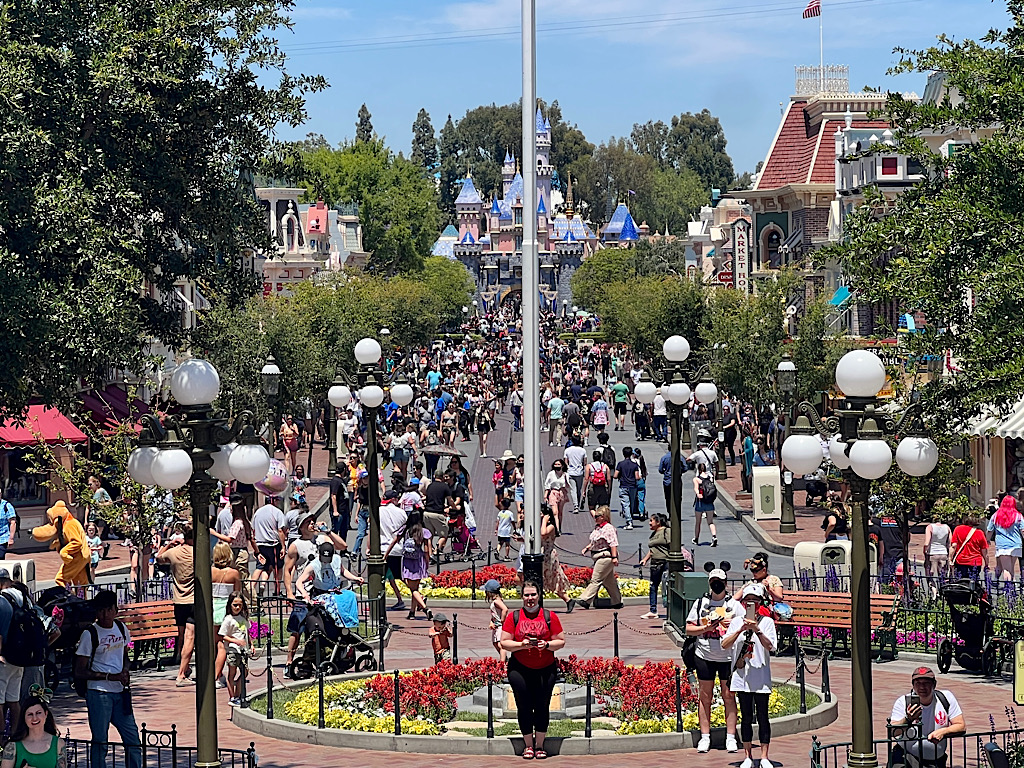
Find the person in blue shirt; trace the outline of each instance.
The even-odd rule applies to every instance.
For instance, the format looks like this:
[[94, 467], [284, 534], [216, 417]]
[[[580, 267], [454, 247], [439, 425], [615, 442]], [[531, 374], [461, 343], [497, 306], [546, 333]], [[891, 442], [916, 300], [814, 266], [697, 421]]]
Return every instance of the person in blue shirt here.
[[[666, 506], [666, 510], [671, 510], [671, 476], [670, 472], [671, 462], [671, 450], [666, 450], [665, 454], [661, 457], [658, 470], [663, 479], [663, 487]], [[677, 465], [677, 477], [679, 477], [681, 483], [684, 470], [684, 458], [680, 455]]]
[[17, 514], [11, 502], [3, 498], [3, 489], [0, 487], [0, 560], [5, 559], [7, 551], [14, 539], [16, 532], [18, 519]]
[[428, 385], [428, 389], [433, 390], [438, 387], [442, 379], [442, 374], [434, 367], [426, 375]]

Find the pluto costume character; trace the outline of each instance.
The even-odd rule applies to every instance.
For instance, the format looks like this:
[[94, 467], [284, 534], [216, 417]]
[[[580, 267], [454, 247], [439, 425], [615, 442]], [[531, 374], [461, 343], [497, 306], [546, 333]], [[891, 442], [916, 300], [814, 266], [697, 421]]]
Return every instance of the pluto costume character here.
[[52, 541], [50, 548], [58, 550], [62, 560], [62, 564], [55, 577], [56, 583], [62, 586], [84, 585], [88, 583], [88, 567], [91, 556], [91, 551], [87, 543], [84, 528], [68, 509], [63, 500], [59, 500], [46, 512], [50, 524], [37, 527], [32, 530], [33, 538], [41, 542]]

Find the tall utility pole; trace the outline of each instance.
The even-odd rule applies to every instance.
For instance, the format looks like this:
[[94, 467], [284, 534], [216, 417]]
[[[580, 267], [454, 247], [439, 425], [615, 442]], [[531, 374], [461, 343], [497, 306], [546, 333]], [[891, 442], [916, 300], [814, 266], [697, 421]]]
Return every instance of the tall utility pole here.
[[523, 323], [524, 437], [526, 528], [526, 549], [523, 565], [525, 578], [532, 578], [543, 584], [543, 556], [540, 538], [542, 490], [541, 442], [540, 438], [539, 279], [539, 253], [537, 238], [537, 172], [535, 111], [537, 106], [535, 69], [536, 57], [536, 0], [522, 0], [522, 67], [523, 83], [522, 106], [523, 182], [522, 303]]

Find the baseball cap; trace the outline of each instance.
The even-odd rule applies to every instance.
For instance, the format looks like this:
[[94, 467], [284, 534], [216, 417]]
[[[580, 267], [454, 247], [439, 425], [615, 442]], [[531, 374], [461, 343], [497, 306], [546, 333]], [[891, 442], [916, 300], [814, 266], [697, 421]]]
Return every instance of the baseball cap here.
[[440, 612], [432, 614], [432, 620], [435, 622], [444, 623], [448, 623], [449, 619], [446, 614]]
[[409, 485], [416, 486], [420, 485], [421, 482], [419, 477], [414, 477], [410, 480], [409, 481]]
[[741, 596], [741, 600], [750, 596], [754, 596], [763, 600], [766, 595], [765, 589], [763, 585], [755, 583], [751, 583], [746, 585], [743, 589]]
[[239, 493], [232, 493], [229, 498], [229, 503], [233, 506], [239, 505], [244, 503], [244, 497]]
[[399, 497], [399, 494], [393, 489], [388, 489], [384, 496], [384, 500], [391, 500]]
[[930, 668], [926, 666], [920, 666], [922, 667], [915, 668], [912, 674], [912, 682], [921, 679], [927, 679], [936, 682], [936, 677], [934, 671]]
[[485, 593], [500, 593], [500, 582], [495, 579], [488, 579], [483, 585], [483, 589]]
[[708, 577], [709, 581], [713, 579], [719, 579], [723, 581], [727, 581], [727, 574], [723, 569], [719, 568], [715, 568], [708, 572]]

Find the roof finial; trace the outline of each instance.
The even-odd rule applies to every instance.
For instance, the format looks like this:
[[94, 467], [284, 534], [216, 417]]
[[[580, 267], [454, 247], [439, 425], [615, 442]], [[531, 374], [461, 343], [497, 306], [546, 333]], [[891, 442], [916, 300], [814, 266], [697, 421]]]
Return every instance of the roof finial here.
[[570, 221], [574, 215], [574, 201], [572, 187], [571, 173], [567, 173], [567, 185], [566, 208], [566, 216]]

